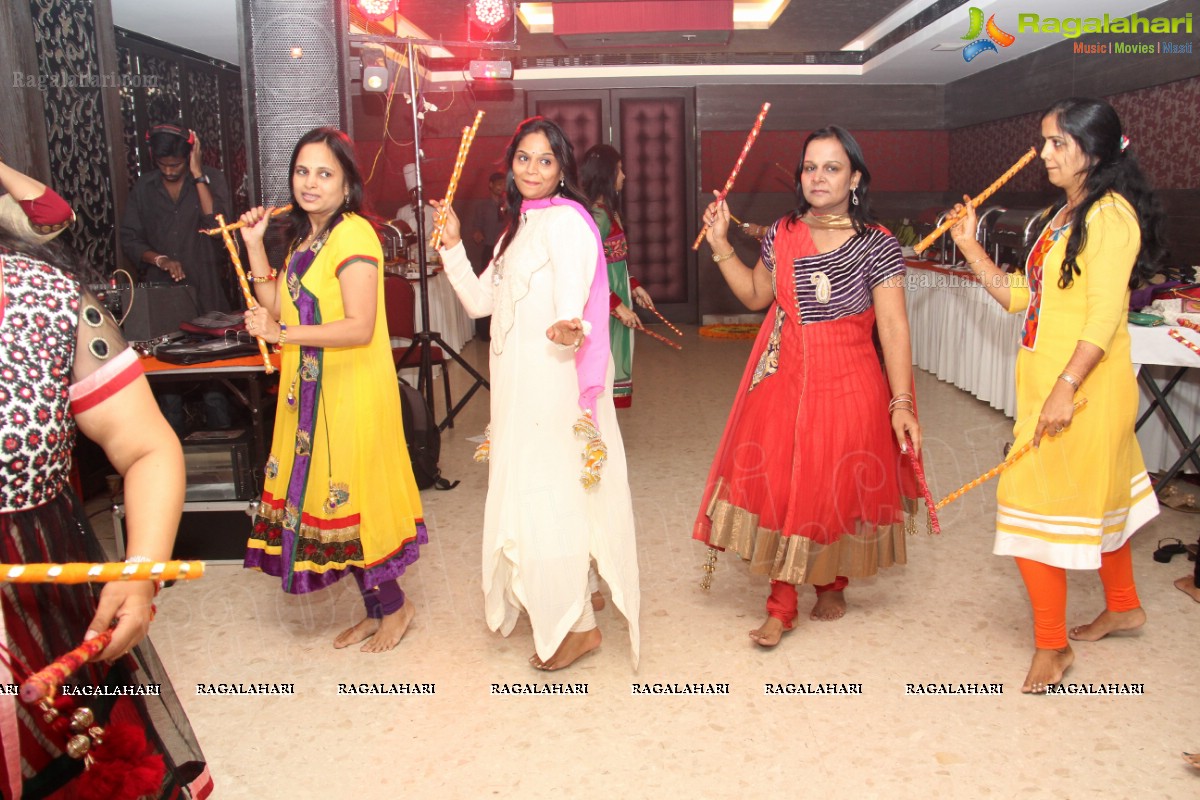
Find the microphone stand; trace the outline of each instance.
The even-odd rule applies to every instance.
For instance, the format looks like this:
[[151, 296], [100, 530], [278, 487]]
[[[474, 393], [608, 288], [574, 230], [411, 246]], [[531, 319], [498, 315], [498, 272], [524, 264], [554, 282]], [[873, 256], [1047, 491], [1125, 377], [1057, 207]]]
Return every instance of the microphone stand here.
[[404, 40], [409, 71], [409, 85], [412, 113], [414, 160], [416, 176], [416, 190], [414, 218], [418, 240], [419, 282], [419, 295], [422, 321], [421, 330], [415, 332], [412, 344], [406, 349], [400, 362], [404, 365], [413, 349], [420, 351], [418, 391], [423, 393], [431, 410], [435, 408], [432, 372], [432, 347], [438, 346], [475, 379], [469, 390], [453, 407], [447, 409], [446, 417], [438, 424], [439, 431], [453, 425], [454, 419], [480, 387], [490, 390], [490, 384], [480, 373], [442, 339], [440, 332], [431, 331], [429, 324], [430, 316], [427, 269], [427, 245], [432, 232], [424, 230], [425, 207], [421, 164], [422, 160], [417, 88], [415, 39]]

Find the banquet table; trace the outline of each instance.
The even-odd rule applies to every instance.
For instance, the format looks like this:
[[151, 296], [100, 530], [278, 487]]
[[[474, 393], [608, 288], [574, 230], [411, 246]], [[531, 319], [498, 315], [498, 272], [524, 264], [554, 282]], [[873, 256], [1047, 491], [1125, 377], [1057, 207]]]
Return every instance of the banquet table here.
[[[1015, 365], [1023, 315], [1006, 313], [968, 272], [939, 266], [930, 262], [908, 260], [906, 304], [910, 325], [913, 364], [962, 389], [1014, 419], [1016, 411]], [[1187, 447], [1180, 440], [1194, 443], [1200, 434], [1200, 357], [1169, 337], [1167, 325], [1149, 328], [1129, 325], [1133, 363], [1139, 375], [1139, 424], [1136, 432], [1149, 472], [1170, 471], [1173, 467], [1188, 472], [1199, 472], [1200, 458], [1183, 459]], [[1200, 333], [1184, 328], [1175, 329], [1200, 346]], [[1155, 391], [1151, 383], [1165, 394], [1165, 404], [1155, 405]]]
[[[475, 331], [474, 321], [468, 316], [443, 270], [439, 266], [428, 277], [427, 283], [429, 296], [430, 316], [430, 330], [439, 333], [446, 344], [454, 351], [460, 353], [465, 344], [473, 338]], [[415, 312], [415, 328], [421, 331], [423, 318], [419, 293], [420, 283], [418, 278], [409, 277], [402, 272], [395, 272], [407, 279], [416, 295]]]

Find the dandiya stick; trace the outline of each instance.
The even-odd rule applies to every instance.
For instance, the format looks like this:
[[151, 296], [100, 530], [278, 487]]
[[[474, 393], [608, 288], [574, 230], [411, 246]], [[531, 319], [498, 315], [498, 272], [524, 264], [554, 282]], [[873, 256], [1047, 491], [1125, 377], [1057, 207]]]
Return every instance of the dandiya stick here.
[[[746, 140], [742, 150], [729, 177], [716, 199], [723, 200], [731, 190], [750, 150], [758, 137], [771, 104], [768, 102], [763, 104], [759, 114]], [[698, 250], [710, 226], [706, 224], [702, 229], [693, 244], [692, 250]]]
[[[215, 215], [220, 227], [219, 228], [234, 266], [243, 295], [250, 310], [256, 309], [258, 305], [250, 288], [245, 271], [240, 260], [237, 246], [230, 233], [231, 227], [225, 225], [223, 215]], [[263, 359], [266, 374], [271, 374], [275, 371], [270, 359], [267, 344], [263, 337], [256, 337], [259, 349]]]
[[470, 149], [485, 112], [479, 109], [471, 126], [463, 128], [459, 150], [441, 210], [438, 215], [433, 233], [429, 245], [436, 250], [439, 246], [447, 217], [447, 210], [452, 202]]
[[940, 523], [936, 511], [937, 507], [933, 500], [922, 465], [916, 453], [912, 438], [906, 435], [908, 450], [907, 454], [910, 460], [924, 498], [928, 511], [931, 531], [935, 534], [941, 534]]
[[60, 687], [71, 675], [85, 664], [95, 659], [111, 642], [113, 630], [109, 629], [99, 634], [32, 675], [21, 684], [19, 694], [21, 700], [27, 703], [34, 703], [42, 699], [54, 696]]
[[[633, 328], [634, 330], [638, 330], [647, 335], [665, 344], [678, 350], [682, 350], [682, 346], [661, 335], [643, 328]], [[615, 310], [611, 314], [612, 317], [617, 318]]]
[[[939, 510], [972, 489], [986, 482], [1008, 468], [1031, 450], [1033, 446], [1032, 439], [1016, 451], [1011, 453], [1003, 462], [979, 477], [969, 482], [937, 502], [935, 509]], [[1087, 398], [1081, 398], [1073, 404], [1076, 412], [1087, 404]]]
[[[1169, 336], [1186, 347], [1194, 353], [1200, 356], [1200, 346], [1198, 346], [1185, 337], [1177, 330], [1173, 328], [1168, 331]], [[1181, 324], [1185, 324], [1187, 322], [1181, 319]], [[1187, 327], [1191, 327], [1189, 324]]]
[[[221, 234], [223, 230], [228, 231], [238, 230], [245, 227], [245, 223], [241, 221], [232, 224], [209, 229], [200, 229], [200, 232], [211, 236], [215, 236]], [[282, 206], [272, 209], [269, 214], [269, 217], [273, 218], [292, 211], [292, 204]]]
[[201, 561], [168, 561], [136, 563], [120, 562], [98, 563], [63, 563], [0, 564], [0, 582], [17, 583], [49, 583], [72, 584], [96, 582], [135, 581], [153, 580], [157, 581], [192, 580], [204, 576], [205, 564]]
[[649, 310], [672, 331], [678, 336], [682, 337], [683, 333], [654, 308], [650, 308]]
[[[1031, 147], [1017, 162], [981, 193], [969, 201], [969, 206], [975, 208], [985, 201], [1018, 172], [1037, 156], [1037, 148]], [[967, 214], [965, 209], [959, 213], [948, 216], [941, 225], [914, 246], [914, 250], [919, 253], [927, 249], [944, 233], [960, 221]]]

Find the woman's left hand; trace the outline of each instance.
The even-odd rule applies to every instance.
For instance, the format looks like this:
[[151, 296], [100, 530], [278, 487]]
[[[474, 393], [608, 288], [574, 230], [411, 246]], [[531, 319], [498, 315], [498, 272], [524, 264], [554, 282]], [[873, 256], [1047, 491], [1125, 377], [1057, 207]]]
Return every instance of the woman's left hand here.
[[907, 452], [906, 436], [912, 439], [914, 452], [913, 457], [919, 457], [921, 445], [921, 428], [915, 415], [910, 411], [904, 408], [898, 408], [891, 413], [891, 425], [902, 452]]
[[556, 322], [547, 330], [546, 334], [548, 339], [558, 345], [573, 347], [577, 350], [581, 345], [584, 338], [583, 323], [578, 317], [568, 321], [564, 320]]
[[1056, 384], [1043, 405], [1033, 437], [1033, 447], [1039, 447], [1043, 435], [1057, 436], [1062, 434], [1071, 423], [1074, 412], [1074, 389], [1064, 381], [1059, 380]]
[[654, 309], [654, 305], [651, 297], [643, 287], [638, 286], [632, 289], [632, 297], [635, 303], [643, 308], [650, 309]]
[[101, 592], [95, 615], [89, 624], [85, 640], [89, 640], [116, 624], [110, 644], [99, 655], [99, 660], [112, 661], [124, 655], [147, 636], [152, 616], [152, 603], [154, 595], [154, 583], [150, 581], [131, 581], [127, 582], [113, 582], [106, 584]]
[[244, 318], [247, 332], [268, 342], [273, 344], [278, 342], [281, 327], [271, 316], [264, 306], [260, 306], [244, 312]]

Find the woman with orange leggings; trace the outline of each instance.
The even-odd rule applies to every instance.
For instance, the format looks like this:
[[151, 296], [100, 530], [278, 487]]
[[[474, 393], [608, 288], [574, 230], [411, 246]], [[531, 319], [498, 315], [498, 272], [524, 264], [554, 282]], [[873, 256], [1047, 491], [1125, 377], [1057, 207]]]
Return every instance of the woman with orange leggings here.
[[[1058, 102], [1041, 117], [1042, 159], [1050, 182], [1064, 191], [1064, 197], [1044, 214], [1044, 227], [1025, 264], [1025, 273], [1007, 274], [997, 268], [974, 237], [976, 220], [972, 210], [951, 232], [966, 261], [988, 292], [1010, 312], [1025, 314], [1016, 371], [1017, 397], [1016, 448], [1032, 440], [1036, 449], [1004, 472], [999, 483], [995, 554], [1015, 557], [1032, 603], [1036, 651], [1021, 691], [1040, 694], [1059, 681], [1075, 658], [1067, 640], [1096, 641], [1113, 632], [1138, 628], [1146, 621], [1134, 584], [1129, 538], [1159, 510], [1133, 430], [1138, 399], [1125, 320], [1131, 288], [1153, 276], [1163, 255], [1161, 209], [1142, 175], [1115, 110], [1104, 100], [1073, 98]], [[1066, 630], [1066, 569], [1097, 569], [1104, 588], [1107, 608], [1091, 623]]]

